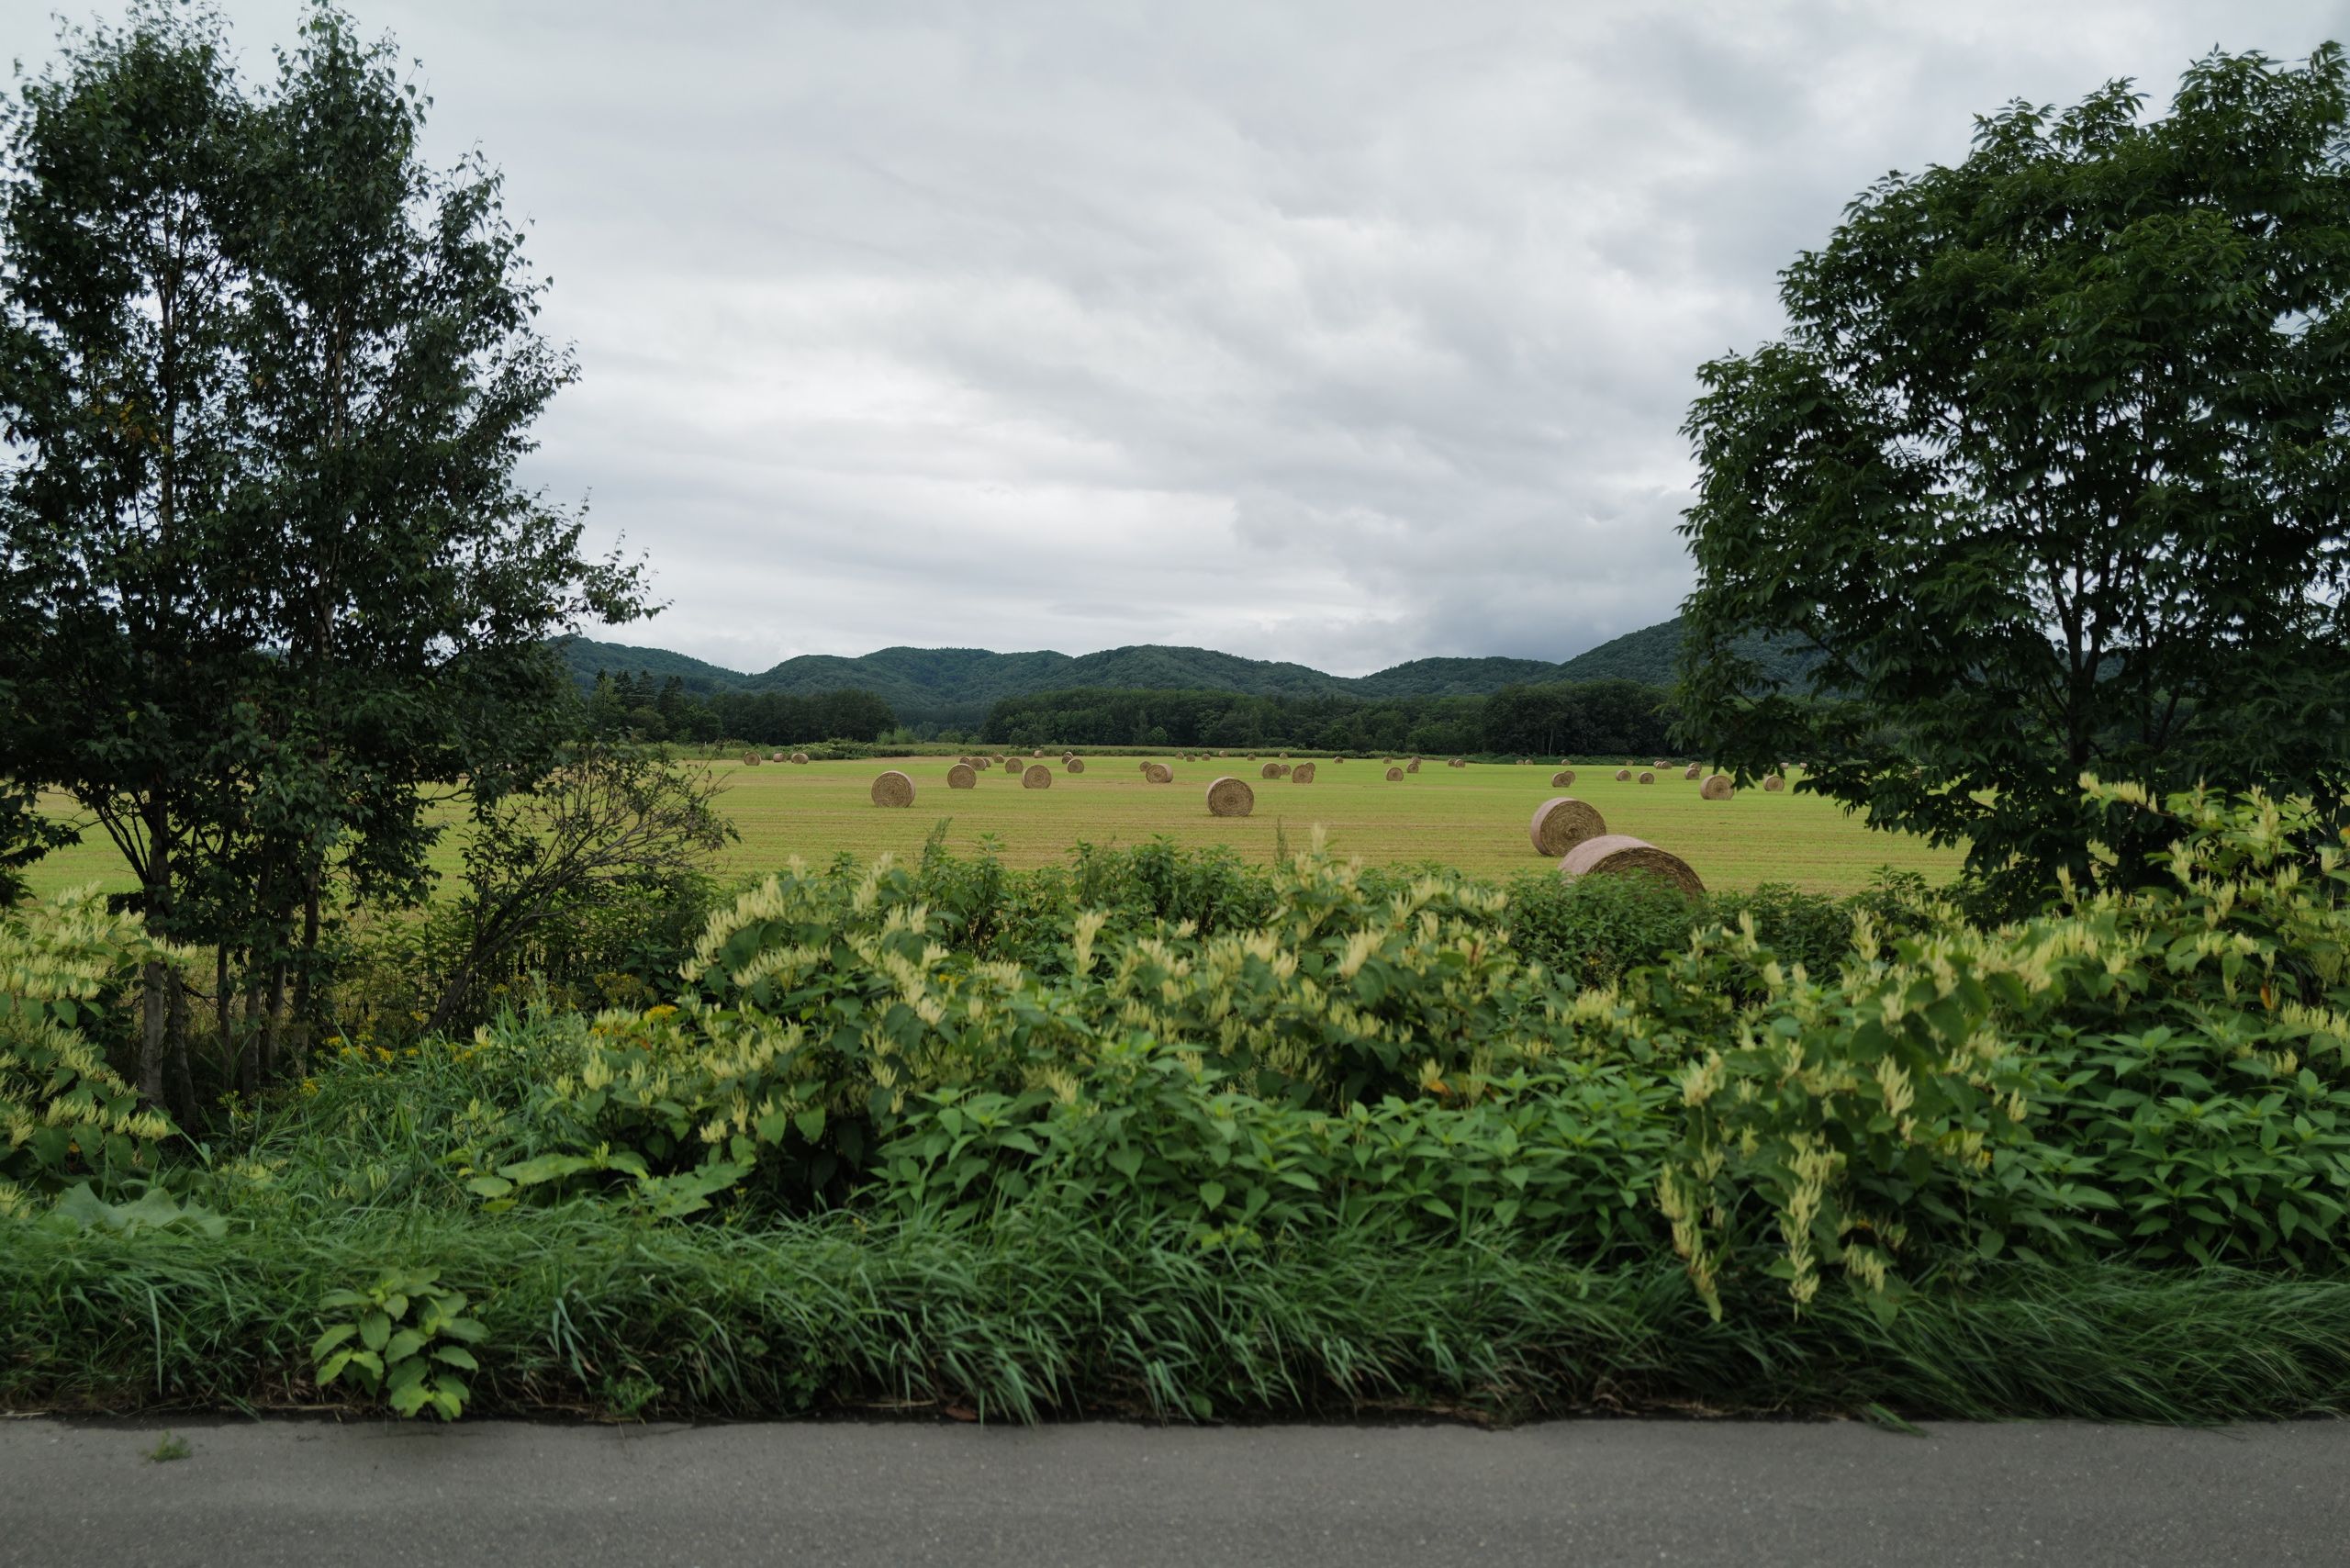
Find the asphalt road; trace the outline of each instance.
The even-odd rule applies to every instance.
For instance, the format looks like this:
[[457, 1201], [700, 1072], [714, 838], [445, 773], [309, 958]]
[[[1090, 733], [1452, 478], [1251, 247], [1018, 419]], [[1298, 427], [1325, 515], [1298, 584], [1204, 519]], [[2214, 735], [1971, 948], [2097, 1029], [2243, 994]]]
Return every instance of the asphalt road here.
[[1193, 1430], [1079, 1424], [1034, 1430], [914, 1423], [594, 1428], [485, 1422], [450, 1428], [289, 1421], [175, 1424], [188, 1457], [151, 1462], [162, 1426], [37, 1419], [0, 1422], [0, 1564], [221, 1565], [497, 1564], [497, 1568], [767, 1564], [1266, 1565], [1594, 1564], [2266, 1564], [2350, 1562], [2350, 1423], [2290, 1424], [2206, 1432], [2042, 1424], [1930, 1427], [1921, 1439], [1855, 1425], [1578, 1420], [1494, 1433], [1448, 1427]]

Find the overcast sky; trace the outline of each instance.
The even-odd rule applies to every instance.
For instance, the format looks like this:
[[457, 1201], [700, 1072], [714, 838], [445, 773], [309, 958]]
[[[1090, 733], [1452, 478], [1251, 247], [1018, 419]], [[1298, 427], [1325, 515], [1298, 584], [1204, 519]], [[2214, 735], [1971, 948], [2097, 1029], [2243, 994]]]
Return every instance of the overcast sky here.
[[[1878, 174], [1964, 156], [1974, 116], [2017, 97], [2065, 104], [2122, 74], [2165, 100], [2181, 67], [2214, 45], [2292, 57], [2350, 31], [2350, 5], [2306, 3], [1622, 4], [1217, 0], [731, 5], [637, 0], [355, 0], [355, 14], [421, 62], [438, 162], [476, 144], [499, 166], [553, 293], [544, 327], [576, 346], [585, 378], [554, 404], [530, 477], [588, 509], [592, 534], [648, 555], [666, 612], [610, 634], [755, 670], [797, 653], [857, 654], [895, 644], [1083, 652], [1136, 643], [1190, 644], [1355, 674], [1428, 654], [1559, 658], [1674, 613], [1689, 576], [1674, 528], [1692, 475], [1680, 427], [1699, 362], [1775, 331], [1774, 274]], [[291, 0], [228, 3], [248, 71], [263, 78], [301, 12]], [[46, 58], [55, 31], [32, 1], [0, 7], [0, 56]]]

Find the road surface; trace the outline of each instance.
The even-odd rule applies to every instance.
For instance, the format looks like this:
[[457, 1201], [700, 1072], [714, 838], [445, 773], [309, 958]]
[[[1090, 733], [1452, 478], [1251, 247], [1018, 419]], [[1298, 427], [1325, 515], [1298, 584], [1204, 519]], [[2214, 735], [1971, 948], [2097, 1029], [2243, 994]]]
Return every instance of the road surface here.
[[301, 1421], [171, 1423], [188, 1456], [156, 1462], [162, 1423], [0, 1421], [0, 1564], [334, 1568], [363, 1564], [495, 1564], [498, 1568], [962, 1565], [1344, 1564], [1346, 1568], [1594, 1564], [2268, 1564], [2350, 1562], [2350, 1423], [2300, 1423], [2202, 1432], [2057, 1424], [1934, 1425], [1916, 1438], [1849, 1423], [1566, 1421], [1495, 1433], [1449, 1426], [1167, 1429], [1084, 1424], [1030, 1429], [915, 1422], [597, 1428], [472, 1421], [453, 1427]]

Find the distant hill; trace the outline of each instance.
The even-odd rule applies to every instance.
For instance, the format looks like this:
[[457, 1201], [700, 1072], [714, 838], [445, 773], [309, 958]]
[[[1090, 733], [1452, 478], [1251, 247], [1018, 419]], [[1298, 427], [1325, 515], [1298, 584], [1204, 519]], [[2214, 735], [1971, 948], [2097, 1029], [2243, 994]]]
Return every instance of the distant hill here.
[[1670, 686], [1682, 638], [1682, 622], [1676, 618], [1616, 638], [1561, 664], [1505, 657], [1416, 659], [1362, 678], [1337, 677], [1297, 664], [1260, 661], [1189, 646], [1136, 645], [1076, 656], [1047, 651], [1000, 654], [979, 649], [890, 647], [858, 657], [801, 655], [757, 674], [739, 673], [668, 651], [574, 638], [564, 644], [564, 657], [582, 684], [591, 684], [597, 671], [645, 672], [661, 681], [674, 675], [698, 694], [728, 689], [801, 695], [848, 689], [872, 690], [907, 722], [974, 723], [1002, 698], [1085, 688], [1228, 691], [1281, 697], [1348, 696], [1370, 699], [1484, 695], [1507, 685], [1611, 678]]

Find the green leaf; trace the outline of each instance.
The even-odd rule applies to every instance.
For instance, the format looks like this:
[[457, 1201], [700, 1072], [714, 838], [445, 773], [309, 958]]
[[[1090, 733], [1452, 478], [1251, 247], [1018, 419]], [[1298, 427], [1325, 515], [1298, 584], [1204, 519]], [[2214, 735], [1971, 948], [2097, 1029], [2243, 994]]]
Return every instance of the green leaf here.
[[459, 1346], [450, 1345], [441, 1345], [434, 1348], [431, 1354], [433, 1360], [470, 1371], [478, 1371], [478, 1362], [472, 1353]]
[[331, 1326], [322, 1333], [311, 1347], [310, 1355], [315, 1361], [351, 1338], [357, 1330], [357, 1324], [343, 1323]]
[[370, 1351], [381, 1352], [391, 1335], [390, 1318], [381, 1309], [371, 1309], [360, 1318], [360, 1338]]
[[582, 1157], [566, 1155], [543, 1155], [529, 1160], [500, 1167], [498, 1173], [521, 1186], [540, 1184], [593, 1169], [593, 1162]]

